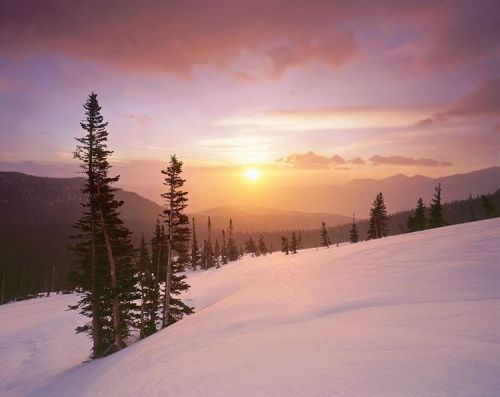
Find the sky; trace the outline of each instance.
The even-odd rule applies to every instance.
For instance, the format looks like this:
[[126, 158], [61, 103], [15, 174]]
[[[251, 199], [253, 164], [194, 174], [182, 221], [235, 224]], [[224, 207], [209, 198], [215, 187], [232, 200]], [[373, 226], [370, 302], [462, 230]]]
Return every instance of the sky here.
[[[79, 166], [72, 156], [76, 137], [83, 135], [79, 123], [83, 116], [83, 105], [90, 91], [96, 91], [109, 127], [113, 171], [121, 175], [120, 185], [157, 201], [163, 185], [160, 170], [164, 168], [173, 152], [183, 161], [193, 211], [227, 203], [228, 191], [238, 191], [240, 202], [261, 190], [284, 186], [298, 186], [342, 184], [357, 178], [382, 178], [398, 173], [439, 177], [500, 164], [500, 3], [496, 1], [317, 1], [229, 0], [185, 1], [14, 1], [0, 0], [0, 170], [11, 170], [46, 176], [75, 176]], [[247, 178], [249, 168], [259, 170], [260, 178]]]

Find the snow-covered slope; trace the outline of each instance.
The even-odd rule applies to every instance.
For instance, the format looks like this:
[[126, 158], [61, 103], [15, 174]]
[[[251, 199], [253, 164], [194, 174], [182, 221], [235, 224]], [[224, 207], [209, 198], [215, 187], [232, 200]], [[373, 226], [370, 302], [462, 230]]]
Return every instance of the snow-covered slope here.
[[190, 274], [190, 297], [198, 312], [179, 323], [107, 358], [84, 363], [91, 343], [83, 336], [75, 336], [72, 330], [79, 322], [77, 313], [63, 311], [75, 297], [60, 296], [0, 306], [0, 395], [63, 396], [408, 396], [500, 396], [500, 218], [327, 249], [306, 250], [290, 256], [275, 254], [266, 257], [245, 259], [220, 269]]

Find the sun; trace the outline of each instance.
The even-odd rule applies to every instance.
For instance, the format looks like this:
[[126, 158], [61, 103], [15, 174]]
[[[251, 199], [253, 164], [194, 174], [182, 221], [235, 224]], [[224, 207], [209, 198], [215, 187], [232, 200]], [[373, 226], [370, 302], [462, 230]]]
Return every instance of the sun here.
[[261, 173], [258, 169], [254, 168], [249, 168], [244, 174], [244, 175], [248, 180], [252, 181], [256, 181], [261, 177]]

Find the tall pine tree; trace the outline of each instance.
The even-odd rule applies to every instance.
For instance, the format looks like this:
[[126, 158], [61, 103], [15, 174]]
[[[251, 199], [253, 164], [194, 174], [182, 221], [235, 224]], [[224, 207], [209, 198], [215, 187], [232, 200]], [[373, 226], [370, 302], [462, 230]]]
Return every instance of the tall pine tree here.
[[234, 239], [234, 230], [233, 223], [232, 219], [229, 220], [228, 237], [227, 249], [228, 251], [228, 260], [231, 261], [236, 261], [239, 257], [239, 251]]
[[222, 230], [222, 236], [221, 255], [221, 261], [223, 265], [228, 263], [228, 251], [226, 239], [226, 234], [225, 230]]
[[192, 218], [192, 227], [191, 248], [191, 266], [192, 270], [196, 270], [200, 262], [200, 255], [196, 233], [195, 220], [196, 219]]
[[289, 245], [288, 240], [286, 236], [281, 236], [281, 238], [282, 252], [286, 254], [287, 255], [289, 255]]
[[383, 197], [383, 193], [378, 193], [373, 203], [372, 209], [370, 211], [368, 234], [368, 239], [375, 239], [387, 236], [387, 223], [388, 219], [386, 206]]
[[354, 213], [353, 214], [353, 220], [351, 228], [349, 234], [351, 243], [357, 243], [359, 240], [359, 235], [358, 233], [357, 226]]
[[427, 221], [425, 215], [425, 206], [421, 197], [417, 200], [417, 205], [413, 215], [410, 214], [407, 221], [407, 225], [409, 232], [413, 232], [418, 231], [425, 230], [427, 225]]
[[79, 271], [72, 274], [73, 280], [83, 293], [79, 303], [71, 308], [80, 308], [82, 314], [92, 318], [91, 322], [77, 328], [77, 332], [88, 332], [93, 338], [92, 357], [100, 357], [121, 349], [125, 346], [124, 340], [129, 334], [135, 318], [134, 312], [136, 308], [134, 301], [137, 297], [135, 274], [133, 264], [133, 249], [130, 232], [125, 226], [119, 216], [119, 210], [123, 203], [114, 198], [115, 189], [111, 186], [119, 177], [109, 177], [108, 173], [111, 167], [107, 158], [113, 153], [107, 149], [107, 140], [108, 134], [96, 93], [91, 93], [84, 106], [86, 118], [80, 124], [85, 133], [84, 137], [76, 138], [78, 143], [74, 155], [82, 163], [81, 167], [86, 177], [86, 182], [82, 190], [85, 198], [83, 215], [75, 226], [80, 232], [76, 237], [79, 241], [75, 249], [78, 259]]
[[482, 195], [481, 198], [481, 204], [485, 212], [488, 217], [498, 217], [498, 212], [494, 204], [489, 196], [490, 195]]
[[321, 246], [327, 247], [328, 248], [331, 243], [326, 226], [326, 222], [322, 222], [321, 233]]
[[439, 183], [435, 188], [435, 192], [434, 197], [430, 206], [428, 226], [431, 228], [443, 227], [446, 223], [443, 216], [443, 210], [441, 202], [441, 184]]
[[189, 220], [184, 211], [187, 206], [187, 192], [182, 190], [185, 181], [181, 176], [183, 163], [177, 159], [176, 155], [172, 155], [166, 170], [162, 170], [162, 174], [165, 175], [164, 184], [166, 187], [166, 192], [161, 195], [165, 200], [165, 209], [163, 212], [165, 228], [166, 243], [167, 247], [166, 253], [165, 282], [163, 296], [163, 302], [162, 325], [163, 328], [179, 320], [185, 315], [191, 314], [194, 310], [176, 296], [189, 289], [189, 285], [185, 282], [186, 276], [178, 273], [183, 272], [187, 263], [189, 262], [188, 247], [190, 235], [189, 224]]
[[139, 322], [140, 326], [139, 328], [140, 332], [139, 334], [141, 339], [153, 334], [157, 331], [158, 309], [158, 287], [157, 289], [158, 281], [155, 276], [154, 266], [152, 261], [143, 235], [142, 235], [137, 266], [138, 268], [140, 297], [141, 301]]

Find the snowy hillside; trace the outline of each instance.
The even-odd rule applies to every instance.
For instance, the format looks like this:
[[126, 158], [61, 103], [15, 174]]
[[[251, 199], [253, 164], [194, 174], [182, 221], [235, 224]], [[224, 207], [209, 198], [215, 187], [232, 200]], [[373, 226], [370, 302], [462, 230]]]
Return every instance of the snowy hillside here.
[[190, 274], [189, 281], [192, 286], [189, 296], [198, 312], [173, 326], [110, 357], [85, 363], [91, 343], [85, 336], [74, 334], [73, 329], [79, 323], [78, 314], [64, 311], [75, 296], [58, 296], [0, 306], [0, 396], [357, 396], [500, 396], [500, 218], [328, 249], [308, 250], [289, 256], [278, 253], [266, 257], [245, 259], [220, 269]]

